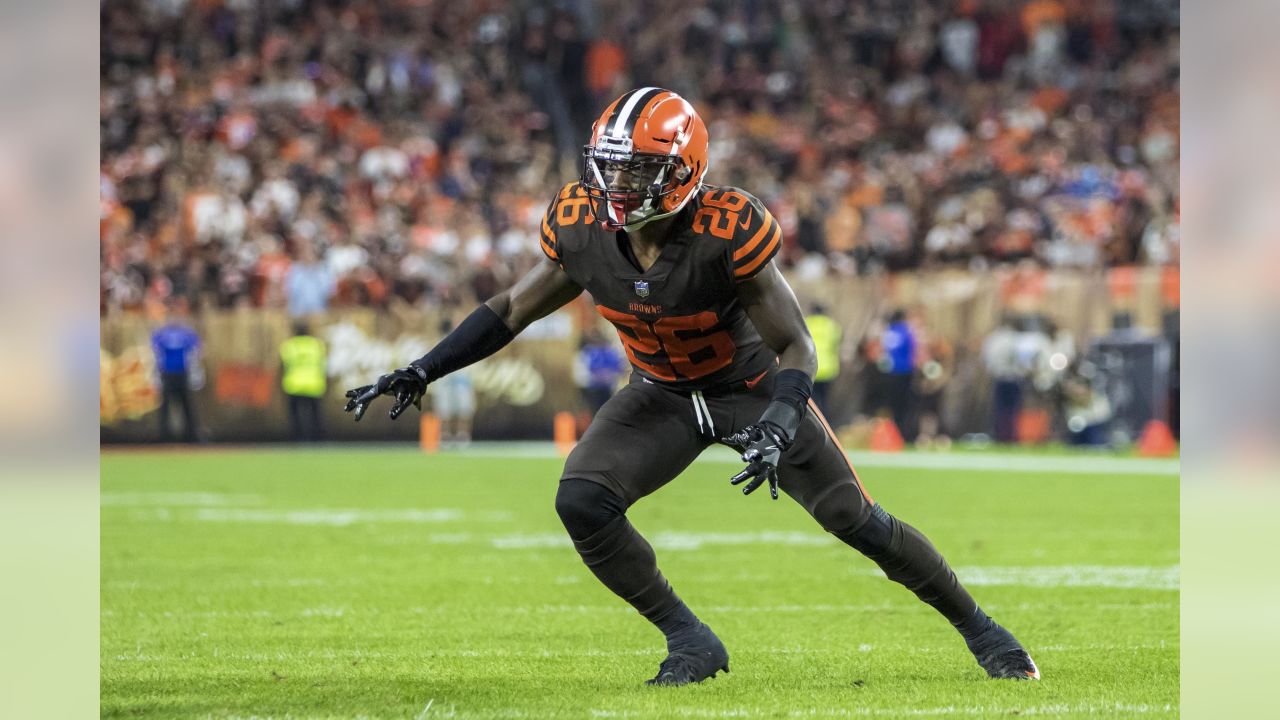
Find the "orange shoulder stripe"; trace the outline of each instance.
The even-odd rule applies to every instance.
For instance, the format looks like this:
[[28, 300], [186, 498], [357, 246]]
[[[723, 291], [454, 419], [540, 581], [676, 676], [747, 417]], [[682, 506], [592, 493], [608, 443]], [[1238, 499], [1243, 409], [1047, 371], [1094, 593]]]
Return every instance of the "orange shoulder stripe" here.
[[545, 214], [542, 221], [542, 233], [539, 234], [540, 243], [544, 252], [554, 260], [559, 261], [558, 253], [553, 245], [556, 241], [556, 235], [554, 231], [547, 222]]
[[547, 214], [544, 214], [541, 225], [543, 233], [553, 242], [556, 241], [557, 237], [555, 231], [550, 226], [547, 220]]
[[553, 260], [558, 262], [559, 260], [558, 254], [555, 251], [547, 242], [544, 238], [540, 237], [541, 246], [545, 254]]
[[766, 235], [771, 226], [774, 224], [774, 220], [768, 210], [762, 208], [763, 212], [761, 217], [762, 223], [759, 229], [751, 239], [734, 253], [733, 258], [735, 263], [748, 255], [756, 248]]
[[769, 260], [780, 244], [781, 238], [781, 231], [780, 226], [774, 223], [774, 231], [771, 235], [765, 247], [757, 256], [754, 260], [741, 267], [735, 268], [734, 273], [735, 277], [741, 278], [751, 274], [758, 267]]

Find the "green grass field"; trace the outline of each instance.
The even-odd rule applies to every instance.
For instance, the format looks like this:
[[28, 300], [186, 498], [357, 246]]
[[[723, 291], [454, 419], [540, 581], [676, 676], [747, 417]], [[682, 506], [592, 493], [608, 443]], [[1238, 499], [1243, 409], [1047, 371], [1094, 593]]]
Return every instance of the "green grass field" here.
[[911, 454], [893, 457], [896, 466], [859, 465], [867, 489], [884, 507], [928, 533], [986, 609], [1021, 637], [1045, 677], [1039, 683], [987, 680], [948, 624], [858, 554], [827, 536], [795, 504], [759, 493], [745, 499], [725, 482], [734, 470], [725, 453], [699, 463], [630, 513], [658, 550], [660, 564], [679, 593], [721, 636], [731, 652], [732, 673], [686, 689], [644, 687], [664, 655], [661, 635], [594, 580], [570, 546], [551, 506], [561, 461], [541, 453], [446, 453], [431, 457], [400, 447], [348, 448], [104, 453], [102, 460], [101, 709], [105, 717], [486, 718], [1165, 717], [1178, 714], [1178, 491], [1176, 474], [1132, 461], [1098, 458], [1049, 462], [1039, 471], [1024, 457], [1007, 469], [995, 455], [950, 467], [948, 456], [927, 456], [927, 467], [914, 467]]

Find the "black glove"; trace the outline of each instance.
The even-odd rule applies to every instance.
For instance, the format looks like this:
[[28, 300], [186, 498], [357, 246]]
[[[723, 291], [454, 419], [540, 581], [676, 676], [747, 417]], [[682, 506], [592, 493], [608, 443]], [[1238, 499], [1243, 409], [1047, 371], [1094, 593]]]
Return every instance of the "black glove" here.
[[369, 403], [380, 395], [392, 395], [396, 400], [388, 414], [393, 421], [411, 405], [421, 409], [421, 400], [430, 382], [488, 357], [509, 343], [514, 337], [514, 333], [490, 306], [482, 304], [426, 355], [412, 362], [406, 367], [381, 376], [376, 383], [347, 391], [345, 411], [354, 411], [356, 422], [361, 419]]
[[389, 395], [394, 397], [394, 402], [389, 412], [389, 417], [394, 421], [411, 405], [421, 410], [421, 399], [427, 388], [426, 374], [414, 364], [383, 375], [373, 384], [349, 390], [345, 393], [348, 401], [343, 411], [355, 413], [354, 419], [358, 422], [371, 402], [380, 395]]
[[743, 494], [747, 496], [768, 480], [770, 488], [770, 494], [774, 500], [778, 500], [778, 482], [777, 467], [781, 453], [789, 447], [791, 442], [784, 430], [773, 422], [762, 421], [754, 425], [748, 426], [728, 438], [721, 441], [743, 450], [741, 459], [748, 464], [747, 468], [733, 477], [730, 481], [732, 485], [738, 485], [750, 479], [749, 483], [743, 488]]

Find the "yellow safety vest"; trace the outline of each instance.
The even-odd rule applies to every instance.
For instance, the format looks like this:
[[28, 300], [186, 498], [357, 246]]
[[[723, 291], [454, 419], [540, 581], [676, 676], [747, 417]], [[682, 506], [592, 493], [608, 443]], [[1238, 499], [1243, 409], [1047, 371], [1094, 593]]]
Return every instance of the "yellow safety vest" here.
[[814, 380], [818, 382], [824, 382], [833, 380], [838, 376], [840, 368], [840, 356], [841, 330], [838, 323], [830, 317], [825, 315], [813, 315], [806, 318], [806, 323], [815, 346], [817, 358], [817, 370]]
[[326, 390], [326, 350], [322, 341], [314, 337], [302, 335], [292, 337], [284, 341], [279, 348], [284, 367], [282, 382], [283, 391], [288, 395], [310, 397], [322, 397]]

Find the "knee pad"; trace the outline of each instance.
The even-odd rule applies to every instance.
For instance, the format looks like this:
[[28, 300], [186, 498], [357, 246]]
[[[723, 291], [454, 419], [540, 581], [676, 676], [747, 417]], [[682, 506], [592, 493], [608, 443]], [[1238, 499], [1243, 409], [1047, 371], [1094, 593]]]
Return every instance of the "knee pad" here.
[[555, 508], [571, 538], [575, 540], [583, 540], [596, 533], [615, 519], [624, 515], [626, 507], [625, 502], [610, 490], [595, 482], [574, 478], [568, 478], [560, 481], [555, 500]]

